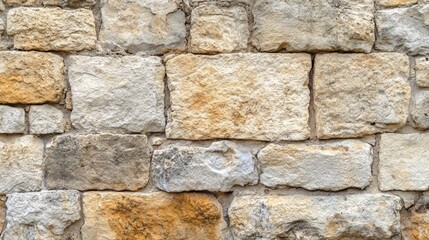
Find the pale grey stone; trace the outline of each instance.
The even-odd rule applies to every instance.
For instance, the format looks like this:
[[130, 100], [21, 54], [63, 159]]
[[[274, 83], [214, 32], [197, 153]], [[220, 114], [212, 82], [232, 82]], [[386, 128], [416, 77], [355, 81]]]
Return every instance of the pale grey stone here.
[[277, 51], [283, 49], [290, 52], [305, 51], [305, 52], [336, 51], [363, 52], [367, 53], [371, 51], [375, 39], [374, 28], [374, 2], [371, 0], [348, 0], [326, 1], [300, 0], [280, 0], [276, 1], [268, 0], [256, 0], [255, 4], [252, 9], [254, 17], [254, 24], [251, 42], [258, 49], [262, 51]]
[[30, 129], [30, 133], [35, 134], [43, 134], [60, 133], [64, 133], [64, 117], [62, 111], [50, 105], [35, 105], [31, 106], [29, 114]]
[[43, 170], [43, 158], [44, 144], [42, 140], [32, 135], [26, 135], [21, 137], [0, 137], [0, 194], [3, 194], [11, 192], [34, 191], [40, 190], [42, 186]]
[[308, 145], [306, 144], [288, 144], [283, 146], [275, 144], [270, 144], [258, 152], [258, 160], [260, 161], [261, 175], [261, 183], [270, 187], [284, 186], [299, 187], [305, 188], [311, 190], [316, 190], [337, 191], [352, 187], [357, 188], [364, 188], [369, 185], [371, 179], [372, 149], [370, 145], [356, 140], [346, 140], [344, 141]]
[[229, 141], [213, 142], [210, 147], [171, 146], [163, 150], [156, 150], [153, 155], [152, 165], [156, 186], [164, 191], [171, 192], [194, 191], [208, 190], [209, 191], [230, 191], [233, 186], [238, 185], [243, 186], [249, 184], [256, 184], [258, 180], [258, 172], [256, 168], [256, 160], [251, 152], [242, 150], [234, 143]]
[[427, 17], [429, 13], [429, 2], [427, 3], [423, 3], [407, 8], [400, 8], [381, 10], [377, 11], [376, 17], [377, 33], [376, 49], [383, 51], [399, 51], [406, 52], [413, 55], [420, 55], [429, 54], [429, 21]]
[[376, 0], [376, 4], [380, 7], [390, 8], [393, 7], [398, 7], [410, 5], [415, 4], [419, 1], [417, 0]]
[[7, 106], [4, 105], [0, 105], [0, 133], [23, 133], [25, 129], [25, 113], [24, 109], [20, 108]]
[[96, 189], [101, 190], [106, 189], [119, 190], [137, 190], [144, 187], [147, 183], [149, 178], [150, 150], [146, 135], [114, 135], [110, 134], [88, 135], [68, 135], [56, 136], [46, 147], [45, 156], [45, 175], [46, 185], [48, 189], [68, 189], [87, 190]]
[[127, 56], [118, 58], [108, 57], [72, 56], [70, 59], [69, 78], [72, 94], [73, 108], [71, 119], [73, 126], [78, 130], [90, 132], [113, 132], [111, 131], [136, 133], [145, 132], [163, 132], [165, 123], [164, 110], [164, 76], [165, 70], [160, 58], [156, 57]]
[[382, 191], [394, 190], [411, 191], [422, 191], [429, 190], [429, 168], [427, 163], [429, 159], [429, 149], [428, 145], [429, 141], [429, 133], [399, 134], [387, 133], [389, 134], [382, 134], [380, 142], [379, 165], [379, 186]]
[[132, 0], [128, 1], [122, 0], [101, 0], [101, 7], [102, 23], [99, 38], [101, 45], [104, 50], [122, 50], [133, 53], [143, 51], [151, 53], [160, 54], [171, 49], [177, 49], [184, 48], [186, 44], [185, 14], [179, 9], [179, 5], [174, 1], [168, 0]]
[[418, 128], [419, 129], [429, 129], [429, 91], [419, 91], [414, 94], [414, 99], [413, 104], [411, 108], [410, 113], [413, 123], [414, 127]]
[[429, 57], [423, 57], [425, 58], [420, 58], [416, 59], [416, 64], [415, 68], [416, 74], [416, 82], [419, 87], [425, 88], [429, 88]]
[[230, 225], [235, 239], [307, 239], [311, 240], [330, 239], [389, 239], [399, 236], [401, 228], [400, 219], [401, 200], [398, 196], [383, 194], [357, 194], [355, 195], [333, 196], [318, 196], [296, 195], [281, 196], [277, 195], [265, 196], [256, 196], [252, 195], [235, 197], [229, 209]]
[[[78, 228], [73, 228], [73, 226], [81, 217], [80, 193], [77, 191], [41, 191], [43, 192], [21, 193], [14, 193], [7, 196], [6, 207], [7, 205], [6, 220], [7, 223], [1, 239], [6, 240], [12, 239], [17, 240], [49, 240], [79, 239], [79, 235]], [[74, 232], [70, 230], [78, 230]]]

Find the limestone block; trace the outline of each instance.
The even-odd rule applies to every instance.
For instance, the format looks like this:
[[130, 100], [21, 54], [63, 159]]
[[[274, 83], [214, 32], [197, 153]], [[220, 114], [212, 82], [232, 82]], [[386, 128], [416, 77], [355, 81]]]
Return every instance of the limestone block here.
[[229, 191], [233, 186], [238, 185], [256, 184], [258, 180], [258, 172], [256, 168], [256, 160], [251, 152], [240, 149], [235, 143], [228, 141], [223, 141], [219, 142], [215, 142], [206, 148], [202, 147], [180, 146], [171, 146], [163, 150], [156, 150], [153, 155], [152, 166], [154, 173], [155, 183], [157, 187], [164, 191], [170, 192], [195, 191], [205, 190], [212, 191]]
[[412, 208], [405, 213], [404, 221], [403, 238], [405, 240], [424, 240], [429, 239], [429, 211], [428, 207], [429, 203], [429, 199], [426, 197], [421, 197], [417, 201]]
[[222, 208], [215, 198], [208, 195], [195, 193], [169, 194], [161, 192], [151, 193], [125, 193], [103, 192], [88, 192], [83, 194], [83, 213], [85, 217], [85, 223], [82, 228], [82, 235], [83, 239], [101, 240], [104, 239], [149, 239], [158, 240], [167, 239], [171, 240], [194, 239], [199, 239], [214, 240], [223, 239], [225, 224], [222, 214]]
[[377, 0], [376, 2], [379, 7], [384, 7], [388, 8], [393, 7], [400, 7], [415, 4], [419, 1], [417, 0]]
[[412, 107], [411, 106], [410, 114], [413, 121], [414, 127], [415, 127], [419, 129], [429, 129], [429, 91], [422, 91], [420, 92], [416, 92], [414, 98], [414, 103]]
[[300, 140], [307, 139], [309, 135], [308, 124], [308, 111], [309, 99], [308, 78], [311, 65], [310, 54], [271, 54], [267, 53], [259, 54], [249, 53], [247, 54], [227, 54], [214, 56], [185, 54], [177, 56], [167, 61], [167, 66], [168, 85], [171, 97], [171, 106], [166, 130], [167, 138], [196, 140], [222, 138], [237, 139], [272, 140]]
[[332, 142], [314, 145], [298, 144], [289, 144], [285, 145], [271, 144], [259, 151], [258, 158], [260, 162], [261, 174], [261, 183], [270, 187], [282, 186], [301, 187], [311, 190], [316, 190], [337, 191], [352, 187], [357, 188], [364, 188], [369, 185], [371, 178], [372, 150], [371, 145], [355, 140], [344, 140], [346, 141]]
[[80, 193], [77, 191], [41, 191], [43, 192], [21, 193], [15, 193], [7, 195], [7, 209], [6, 220], [7, 222], [2, 239], [29, 240], [47, 240], [78, 239], [78, 228], [75, 228], [76, 232], [71, 231], [72, 225], [78, 221], [81, 217]]
[[410, 96], [410, 87], [408, 82], [409, 68], [408, 58], [405, 54], [395, 53], [351, 54], [324, 54], [316, 56], [314, 78], [314, 92], [316, 119], [317, 135], [320, 139], [358, 137], [381, 132], [392, 132], [405, 125], [407, 119]]
[[196, 53], [213, 53], [239, 51], [247, 48], [247, 44], [250, 33], [249, 34], [248, 19], [246, 9], [241, 6], [222, 6], [212, 3], [205, 3], [193, 9], [191, 18], [190, 43], [190, 51]]
[[21, 137], [0, 137], [0, 194], [5, 194], [11, 192], [34, 191], [40, 190], [42, 186], [43, 170], [43, 157], [44, 145], [42, 140], [32, 135], [26, 135]]
[[58, 8], [29, 8], [21, 7], [12, 9], [8, 12], [7, 19], [7, 34], [13, 36], [14, 47], [18, 49], [25, 50], [56, 51], [74, 51], [91, 50], [95, 48], [97, 37], [95, 27], [95, 20], [92, 11], [86, 9], [66, 10]]
[[0, 105], [0, 133], [23, 133], [25, 129], [25, 113], [24, 109], [20, 108], [7, 106], [4, 105]]
[[56, 137], [46, 146], [45, 159], [45, 172], [46, 184], [49, 189], [69, 189], [86, 190], [97, 189], [101, 190], [105, 189], [122, 190], [137, 190], [145, 186], [149, 180], [150, 149], [145, 135], [121, 135], [102, 134], [98, 135], [61, 135]]
[[267, 0], [257, 0], [252, 8], [254, 20], [253, 34], [251, 40], [252, 44], [260, 51], [277, 51], [283, 49], [289, 52], [309, 52], [332, 51], [365, 52], [367, 53], [371, 51], [375, 39], [374, 28], [374, 4], [372, 0], [348, 0], [326, 1], [298, 0], [281, 0], [277, 1]]
[[154, 57], [127, 56], [118, 58], [105, 57], [73, 56], [70, 58], [69, 77], [72, 92], [73, 108], [71, 119], [73, 125], [77, 130], [92, 132], [129, 132], [133, 133], [148, 132], [163, 132], [165, 123], [164, 110], [164, 75], [165, 71], [160, 58]]
[[65, 85], [64, 78], [64, 65], [63, 60], [60, 56], [48, 53], [9, 51], [0, 52], [0, 103], [13, 104], [21, 103], [22, 104], [35, 104], [49, 102], [59, 102]]
[[429, 140], [429, 133], [416, 133], [414, 134], [382, 134], [380, 142], [379, 165], [379, 186], [382, 191], [392, 190], [413, 191], [423, 191], [429, 189], [429, 168], [427, 164], [429, 157], [429, 150], [428, 146]]
[[235, 197], [229, 209], [230, 224], [235, 239], [252, 239], [256, 236], [260, 239], [372, 239], [389, 239], [400, 234], [400, 219], [401, 199], [396, 196], [384, 194], [356, 194], [358, 195], [335, 196], [308, 196], [300, 195], [278, 196], [274, 195], [268, 196], [245, 196]]
[[60, 133], [64, 133], [64, 117], [62, 111], [50, 105], [35, 105], [31, 106], [29, 114], [30, 129], [30, 133], [35, 134], [43, 134]]
[[416, 60], [416, 64], [415, 68], [416, 72], [416, 82], [419, 87], [425, 88], [429, 88], [429, 58], [417, 58]]
[[185, 13], [179, 9], [179, 5], [175, 1], [165, 0], [133, 0], [129, 1], [121, 0], [101, 0], [101, 7], [102, 23], [99, 38], [102, 47], [106, 50], [122, 50], [132, 53], [143, 51], [154, 54], [161, 54], [166, 51], [173, 49], [184, 49], [186, 42]]

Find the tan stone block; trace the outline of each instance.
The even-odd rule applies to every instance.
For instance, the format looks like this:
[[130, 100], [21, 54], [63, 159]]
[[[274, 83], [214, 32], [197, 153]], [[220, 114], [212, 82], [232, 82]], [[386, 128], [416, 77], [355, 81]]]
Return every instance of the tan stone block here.
[[27, 52], [6, 52], [0, 52], [0, 103], [13, 104], [19, 103], [26, 104], [35, 104], [49, 102], [59, 102], [65, 85], [64, 78], [64, 66], [63, 59], [59, 56], [47, 53]]
[[425, 88], [429, 88], [429, 58], [427, 57], [425, 58], [420, 58], [416, 59], [416, 68], [415, 66], [416, 72], [416, 82], [419, 87]]
[[395, 53], [349, 54], [336, 54], [327, 54], [317, 55], [315, 61], [314, 84], [314, 92], [316, 119], [317, 135], [320, 139], [359, 137], [381, 132], [392, 132], [405, 125], [407, 119], [410, 96], [410, 87], [408, 82], [409, 68], [408, 58], [405, 54]]
[[428, 210], [429, 201], [428, 197], [421, 197], [417, 201], [412, 208], [405, 212], [404, 217], [403, 223], [404, 227], [403, 231], [403, 240], [429, 240], [429, 208]]
[[204, 194], [195, 193], [169, 194], [161, 192], [151, 193], [125, 193], [103, 192], [87, 192], [83, 194], [83, 213], [85, 217], [85, 223], [82, 228], [82, 235], [83, 239], [99, 240], [104, 239], [141, 239], [164, 240], [200, 239], [213, 240], [223, 239], [225, 226], [222, 214], [222, 208], [215, 198]]
[[405, 6], [417, 3], [419, 1], [417, 0], [377, 0], [377, 5], [381, 7], [396, 7]]
[[309, 135], [308, 124], [308, 111], [309, 99], [308, 76], [311, 66], [310, 55], [306, 54], [228, 54], [212, 56], [193, 55], [189, 54], [177, 56], [167, 61], [168, 86], [171, 94], [171, 105], [166, 133], [168, 138], [197, 140], [221, 138], [265, 140], [300, 140], [307, 139]]

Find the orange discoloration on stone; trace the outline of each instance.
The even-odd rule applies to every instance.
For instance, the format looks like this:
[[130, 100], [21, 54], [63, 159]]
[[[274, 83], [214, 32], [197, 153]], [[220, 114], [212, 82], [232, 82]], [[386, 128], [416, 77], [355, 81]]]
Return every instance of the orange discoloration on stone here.
[[424, 203], [417, 203], [417, 205], [412, 208], [408, 213], [404, 214], [403, 219], [402, 218], [404, 227], [403, 232], [403, 239], [408, 240], [429, 240], [429, 210], [428, 212], [429, 205]]

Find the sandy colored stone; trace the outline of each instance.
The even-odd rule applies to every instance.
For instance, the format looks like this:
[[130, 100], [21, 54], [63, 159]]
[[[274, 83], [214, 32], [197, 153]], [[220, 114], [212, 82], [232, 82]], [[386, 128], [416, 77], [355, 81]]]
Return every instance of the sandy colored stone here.
[[209, 147], [171, 146], [163, 150], [156, 150], [153, 155], [152, 166], [156, 186], [164, 191], [170, 192], [197, 191], [205, 190], [210, 191], [230, 191], [233, 186], [238, 185], [243, 186], [249, 184], [256, 184], [258, 181], [258, 172], [256, 168], [256, 160], [251, 152], [240, 149], [235, 143], [229, 141], [213, 142]]
[[65, 85], [64, 78], [64, 65], [63, 60], [60, 56], [48, 53], [9, 51], [0, 52], [0, 103], [11, 104], [15, 104], [19, 103], [26, 104], [35, 104], [49, 102], [59, 102]]
[[108, 57], [72, 56], [70, 60], [69, 73], [69, 80], [71, 87], [73, 103], [73, 110], [71, 116], [71, 120], [74, 127], [79, 130], [94, 132], [129, 132], [133, 133], [148, 132], [164, 132], [165, 119], [164, 114], [164, 79], [165, 69], [159, 57], [150, 57], [128, 56], [116, 58]]
[[88, 190], [95, 189], [102, 190], [106, 189], [119, 190], [137, 190], [144, 187], [147, 183], [149, 178], [150, 152], [146, 135], [123, 135], [101, 134], [99, 135], [61, 135], [56, 137], [46, 146], [45, 157], [45, 175], [46, 185], [48, 189], [67, 189]]
[[410, 113], [413, 123], [414, 127], [418, 128], [419, 129], [429, 129], [429, 91], [420, 91], [415, 93], [413, 104], [411, 108]]
[[43, 155], [44, 145], [42, 140], [32, 135], [27, 135], [20, 137], [13, 136], [5, 137], [0, 136], [0, 194], [5, 194], [11, 192], [34, 191], [40, 190], [42, 186], [43, 168]]
[[379, 165], [379, 186], [382, 191], [394, 190], [411, 191], [422, 191], [429, 190], [429, 167], [427, 163], [429, 159], [429, 150], [428, 146], [429, 140], [429, 133], [399, 134], [392, 134], [382, 134], [380, 142]]
[[17, 240], [48, 240], [79, 239], [79, 228], [72, 225], [81, 218], [80, 192], [76, 191], [41, 191], [43, 192], [21, 193], [8, 194], [6, 203], [7, 207], [6, 221], [7, 223], [4, 230], [4, 234], [1, 239], [6, 240], [12, 239]]
[[267, 0], [256, 0], [255, 4], [252, 9], [254, 20], [253, 32], [251, 40], [252, 44], [260, 51], [277, 51], [283, 49], [290, 52], [309, 52], [332, 51], [365, 52], [367, 53], [371, 51], [375, 39], [373, 14], [374, 10], [374, 4], [372, 0], [348, 0], [326, 1], [300, 0], [281, 0], [277, 1]]
[[24, 109], [15, 107], [12, 107], [4, 105], [0, 105], [0, 133], [5, 133], [9, 134], [14, 133], [24, 133], [25, 127], [25, 113]]
[[429, 11], [429, 2], [422, 3], [406, 8], [400, 8], [381, 10], [377, 11], [376, 18], [377, 32], [377, 40], [375, 46], [376, 49], [382, 51], [399, 51], [408, 53], [412, 55], [424, 55], [429, 54], [429, 22], [427, 18]]
[[317, 55], [315, 61], [314, 84], [314, 92], [316, 119], [317, 135], [320, 139], [358, 137], [383, 132], [392, 132], [405, 125], [407, 119], [410, 96], [410, 87], [408, 82], [409, 68], [408, 58], [405, 54], [395, 53], [351, 54], [334, 54]]
[[258, 156], [261, 171], [260, 182], [264, 185], [271, 187], [283, 186], [300, 187], [311, 190], [316, 190], [337, 191], [352, 187], [362, 189], [369, 185], [371, 179], [372, 149], [370, 145], [356, 140], [346, 140], [344, 141], [323, 143], [315, 145], [297, 144], [289, 144], [285, 145], [271, 144], [259, 151]]
[[422, 197], [418, 199], [418, 200], [411, 209], [410, 209], [404, 214], [403, 223], [404, 227], [403, 231], [403, 240], [429, 240], [429, 199], [426, 197]]
[[143, 51], [154, 54], [160, 54], [172, 49], [183, 49], [186, 44], [185, 14], [180, 9], [176, 1], [166, 0], [132, 0], [128, 1], [122, 0], [101, 0], [101, 7], [102, 23], [99, 38], [102, 48], [107, 51], [113, 50], [114, 51], [121, 50], [132, 53]]
[[186, 54], [177, 56], [167, 61], [168, 86], [170, 91], [171, 103], [166, 131], [167, 137], [175, 139], [189, 139], [196, 140], [221, 138], [238, 139], [271, 140], [300, 140], [307, 139], [309, 135], [308, 124], [308, 109], [309, 101], [308, 76], [311, 65], [310, 55], [306, 54], [229, 54], [210, 56]]
[[7, 34], [13, 36], [14, 47], [18, 49], [25, 50], [56, 51], [74, 51], [91, 50], [95, 48], [97, 37], [95, 27], [95, 20], [92, 11], [87, 9], [65, 10], [58, 8], [24, 8], [14, 8], [9, 11], [7, 17]]
[[377, 5], [380, 7], [387, 7], [385, 8], [394, 7], [398, 7], [410, 5], [415, 4], [419, 1], [417, 0], [377, 0]]
[[193, 9], [191, 18], [190, 41], [190, 51], [196, 53], [213, 53], [239, 51], [247, 48], [247, 44], [250, 33], [249, 32], [248, 19], [246, 9], [241, 6], [219, 6], [218, 4], [210, 3], [204, 3]]
[[125, 193], [103, 192], [88, 192], [83, 194], [83, 213], [85, 217], [85, 223], [82, 228], [82, 235], [83, 239], [99, 240], [106, 239], [141, 239], [162, 240], [166, 239], [173, 240], [191, 239], [202, 240], [214, 240], [223, 239], [225, 224], [222, 214], [222, 208], [215, 198], [208, 195], [195, 193], [169, 194], [161, 192], [151, 193]]
[[5, 223], [5, 215], [6, 211], [5, 207], [7, 206], [5, 206], [6, 200], [6, 196], [2, 195], [4, 196], [0, 196], [0, 234], [2, 233], [3, 227]]
[[54, 106], [48, 105], [37, 105], [35, 106], [31, 106], [29, 114], [30, 132], [32, 134], [43, 134], [60, 133], [64, 133], [64, 125], [65, 125], [63, 113], [60, 109], [55, 108]]
[[334, 196], [308, 196], [300, 195], [278, 196], [245, 196], [235, 197], [229, 209], [230, 225], [235, 239], [307, 239], [311, 240], [328, 239], [390, 239], [400, 234], [400, 218], [401, 200], [398, 196], [383, 194], [358, 194], [356, 195]]
[[415, 72], [416, 70], [416, 82], [419, 87], [425, 88], [429, 88], [429, 57], [425, 57], [427, 58], [417, 58], [416, 61]]

